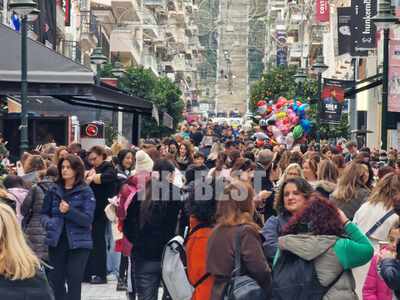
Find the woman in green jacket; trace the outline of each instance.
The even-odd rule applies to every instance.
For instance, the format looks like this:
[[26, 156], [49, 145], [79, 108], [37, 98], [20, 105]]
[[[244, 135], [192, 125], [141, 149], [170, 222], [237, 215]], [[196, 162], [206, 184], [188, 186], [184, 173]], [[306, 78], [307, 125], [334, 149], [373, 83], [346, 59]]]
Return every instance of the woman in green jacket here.
[[[282, 251], [287, 251], [292, 253], [306, 261], [313, 261], [317, 275], [317, 279], [322, 287], [329, 288], [322, 299], [327, 300], [356, 300], [358, 298], [355, 292], [355, 282], [350, 269], [367, 263], [373, 257], [373, 248], [367, 237], [363, 234], [355, 224], [350, 221], [342, 211], [338, 209], [332, 204], [315, 194], [313, 194], [304, 210], [292, 218], [289, 222], [279, 240], [279, 250], [275, 259], [275, 267], [277, 267], [277, 262]], [[291, 300], [291, 297], [285, 297], [285, 300]], [[294, 281], [298, 280], [296, 277]]]

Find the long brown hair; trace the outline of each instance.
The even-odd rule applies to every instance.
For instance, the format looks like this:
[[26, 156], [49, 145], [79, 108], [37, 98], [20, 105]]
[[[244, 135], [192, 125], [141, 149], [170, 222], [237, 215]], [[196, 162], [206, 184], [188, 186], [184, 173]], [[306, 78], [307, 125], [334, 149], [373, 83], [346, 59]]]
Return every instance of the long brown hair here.
[[339, 176], [339, 172], [337, 168], [333, 162], [329, 160], [325, 159], [326, 160], [322, 160], [318, 168], [317, 176], [318, 180], [325, 180], [334, 183], [338, 182], [337, 181]]
[[234, 180], [226, 186], [222, 195], [218, 198], [218, 202], [216, 216], [218, 226], [233, 226], [241, 224], [247, 224], [258, 230], [259, 229], [253, 219], [255, 209], [253, 201], [255, 193], [251, 185], [245, 182], [238, 180]]
[[342, 202], [348, 202], [352, 200], [356, 195], [356, 193], [359, 188], [363, 188], [368, 189], [368, 188], [363, 181], [363, 174], [365, 171], [365, 167], [359, 163], [353, 162], [347, 166], [344, 171], [342, 175], [339, 177], [335, 191], [332, 193], [332, 197], [337, 201]]

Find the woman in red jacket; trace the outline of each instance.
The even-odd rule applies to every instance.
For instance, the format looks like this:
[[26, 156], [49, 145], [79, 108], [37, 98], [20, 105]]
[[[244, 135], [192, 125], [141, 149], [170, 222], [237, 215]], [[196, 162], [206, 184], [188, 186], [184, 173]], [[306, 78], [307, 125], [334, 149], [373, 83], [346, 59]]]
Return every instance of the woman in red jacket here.
[[207, 273], [206, 268], [207, 249], [208, 239], [212, 232], [212, 227], [215, 220], [216, 203], [215, 196], [215, 180], [210, 179], [204, 183], [211, 187], [209, 194], [202, 192], [202, 185], [192, 188], [189, 194], [190, 231], [187, 238], [185, 247], [186, 249], [188, 277], [190, 282], [195, 288], [192, 298], [192, 300], [207, 300], [211, 299], [211, 292], [214, 282], [214, 278]]

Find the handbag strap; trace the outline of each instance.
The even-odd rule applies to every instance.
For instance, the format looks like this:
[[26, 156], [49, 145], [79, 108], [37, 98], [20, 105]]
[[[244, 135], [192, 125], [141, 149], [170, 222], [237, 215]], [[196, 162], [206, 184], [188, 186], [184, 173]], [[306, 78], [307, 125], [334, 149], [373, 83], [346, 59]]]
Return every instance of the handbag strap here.
[[372, 228], [366, 232], [366, 236], [369, 237], [389, 218], [394, 214], [395, 214], [395, 210], [393, 209], [388, 212], [372, 226]]
[[232, 273], [232, 278], [236, 277], [241, 275], [241, 253], [240, 249], [241, 245], [241, 232], [243, 231], [244, 225], [242, 224], [240, 225], [238, 225], [238, 230], [236, 231], [235, 238], [235, 244], [234, 255], [235, 253], [234, 262], [234, 269]]

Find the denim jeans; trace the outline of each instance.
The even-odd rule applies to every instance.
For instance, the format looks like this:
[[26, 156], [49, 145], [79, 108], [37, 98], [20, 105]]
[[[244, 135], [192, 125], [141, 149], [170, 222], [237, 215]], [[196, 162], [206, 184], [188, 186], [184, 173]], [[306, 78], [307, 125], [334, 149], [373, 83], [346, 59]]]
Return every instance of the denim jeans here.
[[131, 269], [135, 270], [131, 276], [134, 280], [135, 290], [138, 296], [138, 300], [158, 300], [158, 293], [161, 281], [161, 261], [150, 261], [144, 260], [140, 258], [131, 258], [134, 262], [134, 268]]
[[110, 274], [114, 274], [117, 278], [119, 275], [119, 268], [120, 266], [121, 254], [115, 251], [115, 243], [111, 227], [116, 225], [109, 222], [108, 222], [106, 226], [105, 237], [106, 241], [107, 257], [107, 273]]

